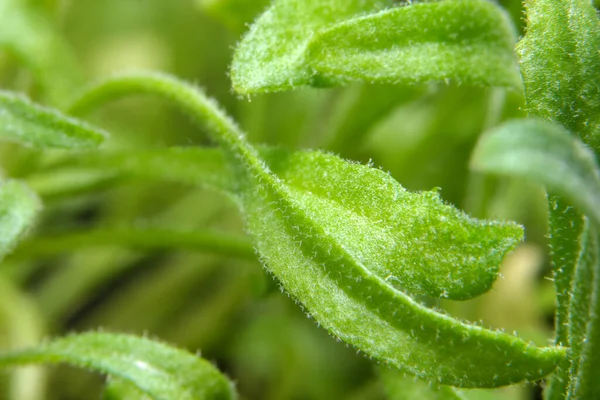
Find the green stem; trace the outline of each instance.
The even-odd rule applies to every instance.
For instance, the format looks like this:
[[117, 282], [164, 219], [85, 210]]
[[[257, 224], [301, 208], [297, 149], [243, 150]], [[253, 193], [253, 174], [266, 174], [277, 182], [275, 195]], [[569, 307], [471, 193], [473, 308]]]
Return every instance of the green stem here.
[[[553, 279], [557, 294], [555, 320], [556, 329], [555, 344], [566, 347], [569, 345], [569, 329], [570, 321], [569, 317], [571, 302], [571, 293], [576, 264], [581, 250], [581, 242], [584, 226], [584, 218], [575, 208], [571, 206], [563, 199], [557, 196], [550, 196], [549, 201], [549, 217], [550, 247], [554, 273]], [[571, 360], [567, 359], [560, 364], [555, 372], [545, 393], [546, 400], [563, 400], [570, 382], [569, 372]]]
[[117, 76], [104, 81], [88, 90], [83, 95], [73, 102], [68, 112], [75, 115], [81, 115], [106, 102], [137, 93], [160, 95], [175, 103], [190, 115], [196, 123], [207, 128], [209, 135], [217, 142], [236, 165], [241, 164], [241, 168], [237, 168], [236, 172], [248, 172], [258, 179], [271, 183], [276, 183], [276, 178], [270, 173], [268, 168], [262, 161], [256, 150], [247, 142], [243, 133], [239, 128], [215, 103], [196, 88], [186, 84], [166, 74], [145, 72], [136, 74]]
[[598, 317], [600, 313], [600, 252], [598, 240], [598, 229], [596, 224], [590, 223], [586, 220], [584, 231], [585, 235], [582, 239], [582, 256], [577, 265], [573, 282], [570, 316], [569, 334], [572, 360], [570, 371], [571, 382], [567, 399], [595, 399], [600, 398], [600, 383], [597, 378], [600, 361], [600, 321]]

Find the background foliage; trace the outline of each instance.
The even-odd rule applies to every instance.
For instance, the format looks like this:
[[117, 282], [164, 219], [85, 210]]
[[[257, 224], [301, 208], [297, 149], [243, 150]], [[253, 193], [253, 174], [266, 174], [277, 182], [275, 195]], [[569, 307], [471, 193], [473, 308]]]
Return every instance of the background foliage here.
[[[89, 168], [65, 167], [61, 150], [43, 151], [1, 143], [0, 156], [4, 176], [23, 179], [41, 195], [44, 211], [26, 240], [0, 265], [0, 315], [0, 346], [6, 350], [36, 343], [41, 337], [98, 329], [155, 337], [203, 355], [234, 381], [242, 399], [402, 399], [406, 392], [393, 387], [400, 378], [327, 335], [285, 295], [254, 257], [235, 205], [214, 192], [146, 177], [129, 178], [112, 174], [109, 167], [94, 167], [94, 156], [84, 158]], [[248, 133], [249, 141], [290, 148], [324, 148], [344, 157], [379, 166], [409, 190], [438, 190], [442, 199], [478, 218], [517, 221], [525, 226], [526, 240], [501, 266], [502, 279], [484, 296], [463, 303], [425, 300], [462, 318], [511, 331], [544, 346], [551, 336], [554, 299], [546, 253], [547, 209], [543, 188], [517, 179], [488, 177], [469, 170], [469, 157], [481, 132], [507, 119], [523, 115], [523, 97], [518, 91], [501, 88], [482, 88], [445, 82], [426, 84], [353, 84], [331, 90], [307, 88], [246, 98], [233, 94], [228, 72], [234, 47], [249, 24], [267, 6], [266, 1], [234, 0], [145, 0], [107, 0], [99, 1], [24, 0], [0, 2], [0, 43], [11, 43], [10, 34], [28, 35], [39, 57], [23, 60], [17, 48], [0, 48], [0, 88], [25, 92], [38, 101], [58, 106], [84, 82], [126, 69], [163, 70], [204, 87]], [[157, 99], [136, 96], [113, 103], [92, 114], [89, 120], [112, 133], [104, 146], [123, 153], [109, 162], [122, 166], [130, 152], [148, 152], [169, 146], [212, 145], [183, 114]], [[23, 400], [90, 398], [101, 392], [105, 378], [62, 366], [45, 370], [34, 368], [0, 375], [0, 399], [10, 394]], [[492, 391], [460, 391], [468, 399], [531, 399], [539, 395], [539, 388], [531, 384]], [[522, 30], [520, 0], [500, 1]], [[56, 69], [40, 69], [45, 57], [62, 62]], [[219, 231], [224, 237], [207, 244], [206, 230]], [[229, 240], [225, 249], [238, 248], [234, 257], [219, 249], [219, 243]], [[156, 169], [167, 175], [175, 166], [158, 163]], [[17, 3], [27, 4], [28, 15], [17, 15]]]

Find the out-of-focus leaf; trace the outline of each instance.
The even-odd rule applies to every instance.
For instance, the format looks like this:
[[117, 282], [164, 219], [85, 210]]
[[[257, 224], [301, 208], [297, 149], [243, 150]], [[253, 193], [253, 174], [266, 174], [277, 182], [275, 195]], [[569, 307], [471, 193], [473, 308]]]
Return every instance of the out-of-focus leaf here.
[[13, 248], [32, 225], [41, 207], [38, 197], [23, 183], [18, 181], [10, 180], [0, 183], [0, 259], [13, 249]]
[[218, 370], [207, 361], [186, 352], [149, 339], [119, 334], [97, 333], [86, 333], [58, 339], [28, 350], [0, 354], [0, 367], [12, 367], [24, 364], [39, 363], [66, 363], [112, 375], [134, 385], [142, 392], [154, 399], [169, 400], [195, 400], [199, 399], [216, 400], [236, 399], [232, 385]]
[[39, 10], [26, 4], [26, 2], [15, 0], [0, 0], [0, 48], [4, 48], [13, 53], [31, 70], [51, 103], [57, 105], [63, 105], [82, 81], [75, 59], [69, 47], [55, 30], [48, 18]]
[[521, 119], [508, 122], [490, 131], [481, 138], [472, 156], [471, 165], [473, 169], [488, 173], [522, 177], [542, 184], [566, 197], [586, 214], [600, 224], [600, 177], [594, 155], [584, 144], [559, 125], [542, 120]]
[[513, 51], [516, 40], [515, 30], [508, 16], [494, 2], [477, 0], [451, 0], [432, 3], [423, 3], [386, 10], [378, 13], [341, 22], [318, 32], [311, 38], [305, 56], [305, 61], [316, 73], [326, 81], [362, 80], [367, 82], [412, 83], [436, 80], [452, 79], [463, 83], [490, 86], [506, 86], [520, 88], [521, 84]]
[[[40, 313], [33, 300], [11, 282], [3, 276], [0, 276], [0, 346], [4, 349], [16, 349], [37, 344], [42, 338], [45, 330]], [[43, 400], [46, 380], [46, 374], [39, 366], [31, 366], [13, 372], [10, 377], [7, 393], [8, 399], [21, 400]], [[0, 396], [4, 395], [0, 388]]]
[[421, 86], [404, 86], [360, 84], [348, 87], [342, 95], [343, 96], [337, 104], [332, 123], [329, 126], [331, 138], [327, 148], [337, 153], [341, 153], [348, 156], [347, 152], [355, 155], [364, 143], [364, 139], [368, 134], [373, 126], [396, 108], [413, 100], [425, 92], [425, 88]]
[[44, 148], [89, 149], [98, 147], [108, 135], [102, 131], [74, 118], [66, 116], [56, 110], [38, 105], [19, 95], [10, 92], [0, 91], [0, 139], [8, 140], [35, 147]]
[[367, 1], [363, 0], [276, 0], [267, 11], [259, 17], [239, 44], [234, 55], [231, 70], [231, 78], [234, 89], [239, 93], [249, 94], [290, 89], [300, 85], [318, 84], [319, 79], [305, 62], [304, 53], [309, 42], [314, 34], [325, 27], [358, 14], [376, 11], [392, 4], [390, 0]]

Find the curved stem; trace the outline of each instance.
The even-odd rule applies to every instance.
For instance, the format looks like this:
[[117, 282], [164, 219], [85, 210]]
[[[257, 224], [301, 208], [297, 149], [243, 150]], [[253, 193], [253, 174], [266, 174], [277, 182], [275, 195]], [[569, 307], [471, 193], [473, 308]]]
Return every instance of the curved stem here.
[[243, 133], [237, 125], [219, 108], [215, 102], [207, 97], [198, 89], [166, 74], [145, 72], [112, 77], [92, 87], [73, 102], [68, 112], [75, 115], [80, 115], [109, 101], [137, 93], [156, 94], [162, 96], [175, 103], [191, 116], [198, 125], [206, 127], [209, 134], [222, 148], [229, 157], [237, 164], [242, 163], [244, 168], [240, 168], [235, 172], [247, 171], [259, 179], [271, 182], [274, 178], [267, 167], [261, 160], [255, 148], [247, 142]]

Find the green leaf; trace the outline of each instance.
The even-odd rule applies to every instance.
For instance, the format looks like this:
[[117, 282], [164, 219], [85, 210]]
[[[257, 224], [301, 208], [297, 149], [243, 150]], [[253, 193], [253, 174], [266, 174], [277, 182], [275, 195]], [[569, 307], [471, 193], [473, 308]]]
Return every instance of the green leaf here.
[[17, 181], [10, 180], [0, 183], [0, 259], [13, 249], [22, 237], [32, 225], [41, 207], [38, 197], [24, 183]]
[[416, 4], [387, 10], [375, 14], [348, 20], [319, 31], [311, 39], [305, 55], [305, 62], [325, 81], [363, 80], [368, 82], [413, 83], [449, 79], [462, 83], [489, 86], [510, 86], [518, 89], [522, 86], [513, 50], [516, 39], [515, 30], [509, 18], [500, 7], [489, 1], [468, 0]]
[[600, 23], [595, 9], [589, 0], [525, 0], [527, 12], [527, 33], [518, 45], [518, 50], [527, 99], [527, 106], [530, 114], [560, 123], [572, 132], [579, 134], [586, 143], [590, 144], [597, 132], [600, 120], [600, 97], [597, 92], [600, 85]]
[[[311, 218], [323, 225], [333, 227], [332, 233], [338, 241], [345, 242], [370, 269], [396, 287], [418, 294], [455, 299], [468, 299], [488, 291], [497, 276], [497, 267], [506, 253], [516, 246], [522, 235], [520, 228], [514, 225], [474, 221], [452, 207], [445, 205], [435, 192], [415, 194], [406, 191], [388, 175], [376, 169], [348, 163], [336, 157], [318, 152], [290, 152], [274, 149], [262, 149], [260, 155], [276, 175], [291, 188], [298, 199], [305, 198], [316, 211]], [[225, 160], [212, 150], [200, 149], [176, 149], [165, 151], [149, 151], [113, 157], [86, 157], [84, 163], [99, 164], [103, 169], [112, 168], [139, 176], [150, 176], [175, 180], [179, 182], [212, 185], [235, 192], [234, 177], [223, 174]], [[119, 96], [125, 93], [109, 83], [103, 87], [103, 95], [97, 92], [81, 98], [72, 109], [81, 111], [87, 109], [111, 95]], [[329, 215], [344, 216], [345, 223], [341, 225], [324, 217]], [[364, 188], [374, 188], [370, 197], [364, 197]], [[126, 82], [122, 86], [132, 90], [132, 82]], [[120, 83], [118, 78], [111, 82]]]
[[50, 103], [57, 105], [61, 105], [67, 100], [82, 81], [75, 58], [71, 50], [54, 28], [46, 15], [21, 1], [15, 0], [0, 0], [0, 48], [4, 48], [15, 55], [30, 69], [40, 85]]
[[[435, 287], [440, 283], [455, 288], [466, 285], [453, 295], [460, 298], [481, 290], [481, 283], [469, 280], [475, 269], [478, 275], [490, 270], [501, 257], [520, 240], [521, 228], [513, 224], [476, 221], [444, 204], [434, 192], [415, 194], [406, 191], [387, 174], [377, 169], [347, 162], [336, 157], [318, 152], [283, 153], [270, 157], [268, 166], [231, 120], [198, 90], [168, 76], [157, 74], [139, 74], [113, 78], [91, 89], [81, 102], [91, 104], [86, 98], [108, 100], [129, 92], [155, 93], [173, 101], [192, 115], [197, 122], [205, 125], [220, 144], [236, 174], [241, 205], [258, 251], [269, 269], [293, 297], [303, 304], [312, 316], [331, 333], [369, 355], [422, 378], [443, 384], [467, 387], [494, 387], [540, 377], [550, 373], [565, 356], [563, 348], [538, 348], [514, 336], [466, 324], [427, 308], [409, 297], [400, 287], [420, 293], [448, 289]], [[411, 266], [412, 262], [429, 268], [426, 274]], [[392, 264], [380, 264], [383, 259], [390, 260]], [[441, 245], [448, 253], [439, 251]]]
[[320, 30], [335, 23], [359, 14], [376, 11], [392, 4], [391, 0], [276, 0], [268, 10], [259, 17], [237, 47], [231, 67], [231, 77], [234, 90], [239, 93], [247, 94], [291, 89], [297, 86], [311, 84], [318, 85], [319, 79], [305, 62], [304, 53], [313, 35]]
[[[497, 268], [506, 253], [511, 250], [521, 241], [522, 229], [514, 224], [477, 221], [443, 202], [436, 192], [413, 193], [405, 190], [392, 177], [380, 170], [342, 160], [335, 156], [316, 151], [287, 153], [282, 151], [264, 157], [272, 173], [280, 179], [297, 207], [302, 208], [313, 225], [319, 226], [330, 239], [323, 242], [333, 248], [341, 246], [367, 269], [393, 286], [413, 293], [453, 299], [468, 299], [486, 292], [497, 277]], [[265, 228], [275, 239], [279, 236], [272, 229]], [[332, 261], [320, 260], [323, 265]], [[284, 261], [273, 260], [274, 265]], [[258, 214], [251, 219], [260, 219]]]
[[5, 91], [0, 91], [0, 139], [7, 140], [39, 148], [90, 149], [98, 147], [108, 135], [104, 132], [93, 127], [86, 123], [64, 115], [56, 110], [40, 106], [19, 95]]
[[598, 223], [600, 223], [600, 177], [594, 154], [579, 140], [574, 137], [565, 129], [559, 125], [541, 120], [522, 119], [507, 122], [485, 134], [479, 141], [472, 156], [471, 167], [476, 170], [488, 173], [522, 177], [542, 184], [567, 198]]
[[[234, 56], [231, 73], [233, 87], [237, 92], [248, 94], [259, 92], [289, 89], [301, 85], [341, 84], [351, 80], [388, 83], [410, 83], [449, 79], [471, 84], [522, 87], [513, 52], [516, 35], [509, 18], [499, 7], [488, 1], [474, 0], [456, 0], [432, 3], [424, 3], [392, 8], [365, 16], [352, 17], [368, 11], [375, 12], [376, 7], [342, 11], [325, 1], [304, 2], [301, 7], [294, 1], [279, 0], [259, 19], [239, 45]], [[311, 18], [309, 22], [304, 21], [304, 16]]]
[[11, 367], [24, 364], [39, 363], [67, 363], [114, 376], [133, 385], [152, 398], [161, 400], [236, 399], [231, 383], [208, 362], [184, 351], [147, 339], [128, 335], [101, 333], [85, 333], [86, 334], [73, 335], [46, 343], [34, 348], [0, 355], [0, 367]]
[[[297, 192], [299, 199], [307, 192], [325, 197], [324, 193], [331, 192], [332, 203], [317, 199], [313, 207], [325, 210], [328, 215], [347, 216], [346, 224], [335, 229], [338, 240], [347, 242], [376, 273], [398, 287], [419, 294], [458, 299], [467, 299], [488, 291], [497, 276], [497, 267], [505, 254], [517, 244], [521, 236], [520, 228], [509, 224], [481, 223], [444, 204], [434, 192], [415, 194], [406, 191], [386, 174], [378, 170], [345, 162], [336, 157], [317, 152], [292, 152], [266, 148], [261, 150], [261, 156], [276, 175]], [[232, 181], [234, 177], [226, 175], [227, 170], [220, 154], [208, 149], [161, 150], [104, 157], [100, 155], [85, 157], [85, 164], [136, 176], [166, 179], [189, 184], [204, 185], [235, 191], [235, 185], [221, 183]], [[212, 240], [201, 234], [139, 230], [141, 231], [102, 231], [71, 235], [49, 239], [36, 238], [22, 250], [35, 254], [46, 249], [55, 250], [84, 243], [118, 243], [147, 246], [191, 244], [216, 251], [232, 251], [240, 246], [230, 243], [230, 239], [216, 237]], [[378, 194], [373, 190], [373, 198], [364, 198], [364, 187], [387, 188], [387, 192]], [[246, 245], [241, 255], [253, 254]], [[324, 170], [331, 170], [326, 180], [320, 172]], [[401, 240], [412, 245], [406, 246], [395, 244]], [[434, 247], [436, 253], [424, 258], [423, 254], [430, 253]], [[225, 247], [214, 247], [224, 239]], [[199, 160], [211, 160], [209, 167]], [[351, 202], [346, 197], [352, 198], [352, 206], [342, 204]], [[322, 220], [323, 225], [331, 225], [330, 221]], [[321, 212], [312, 217], [319, 220]]]

